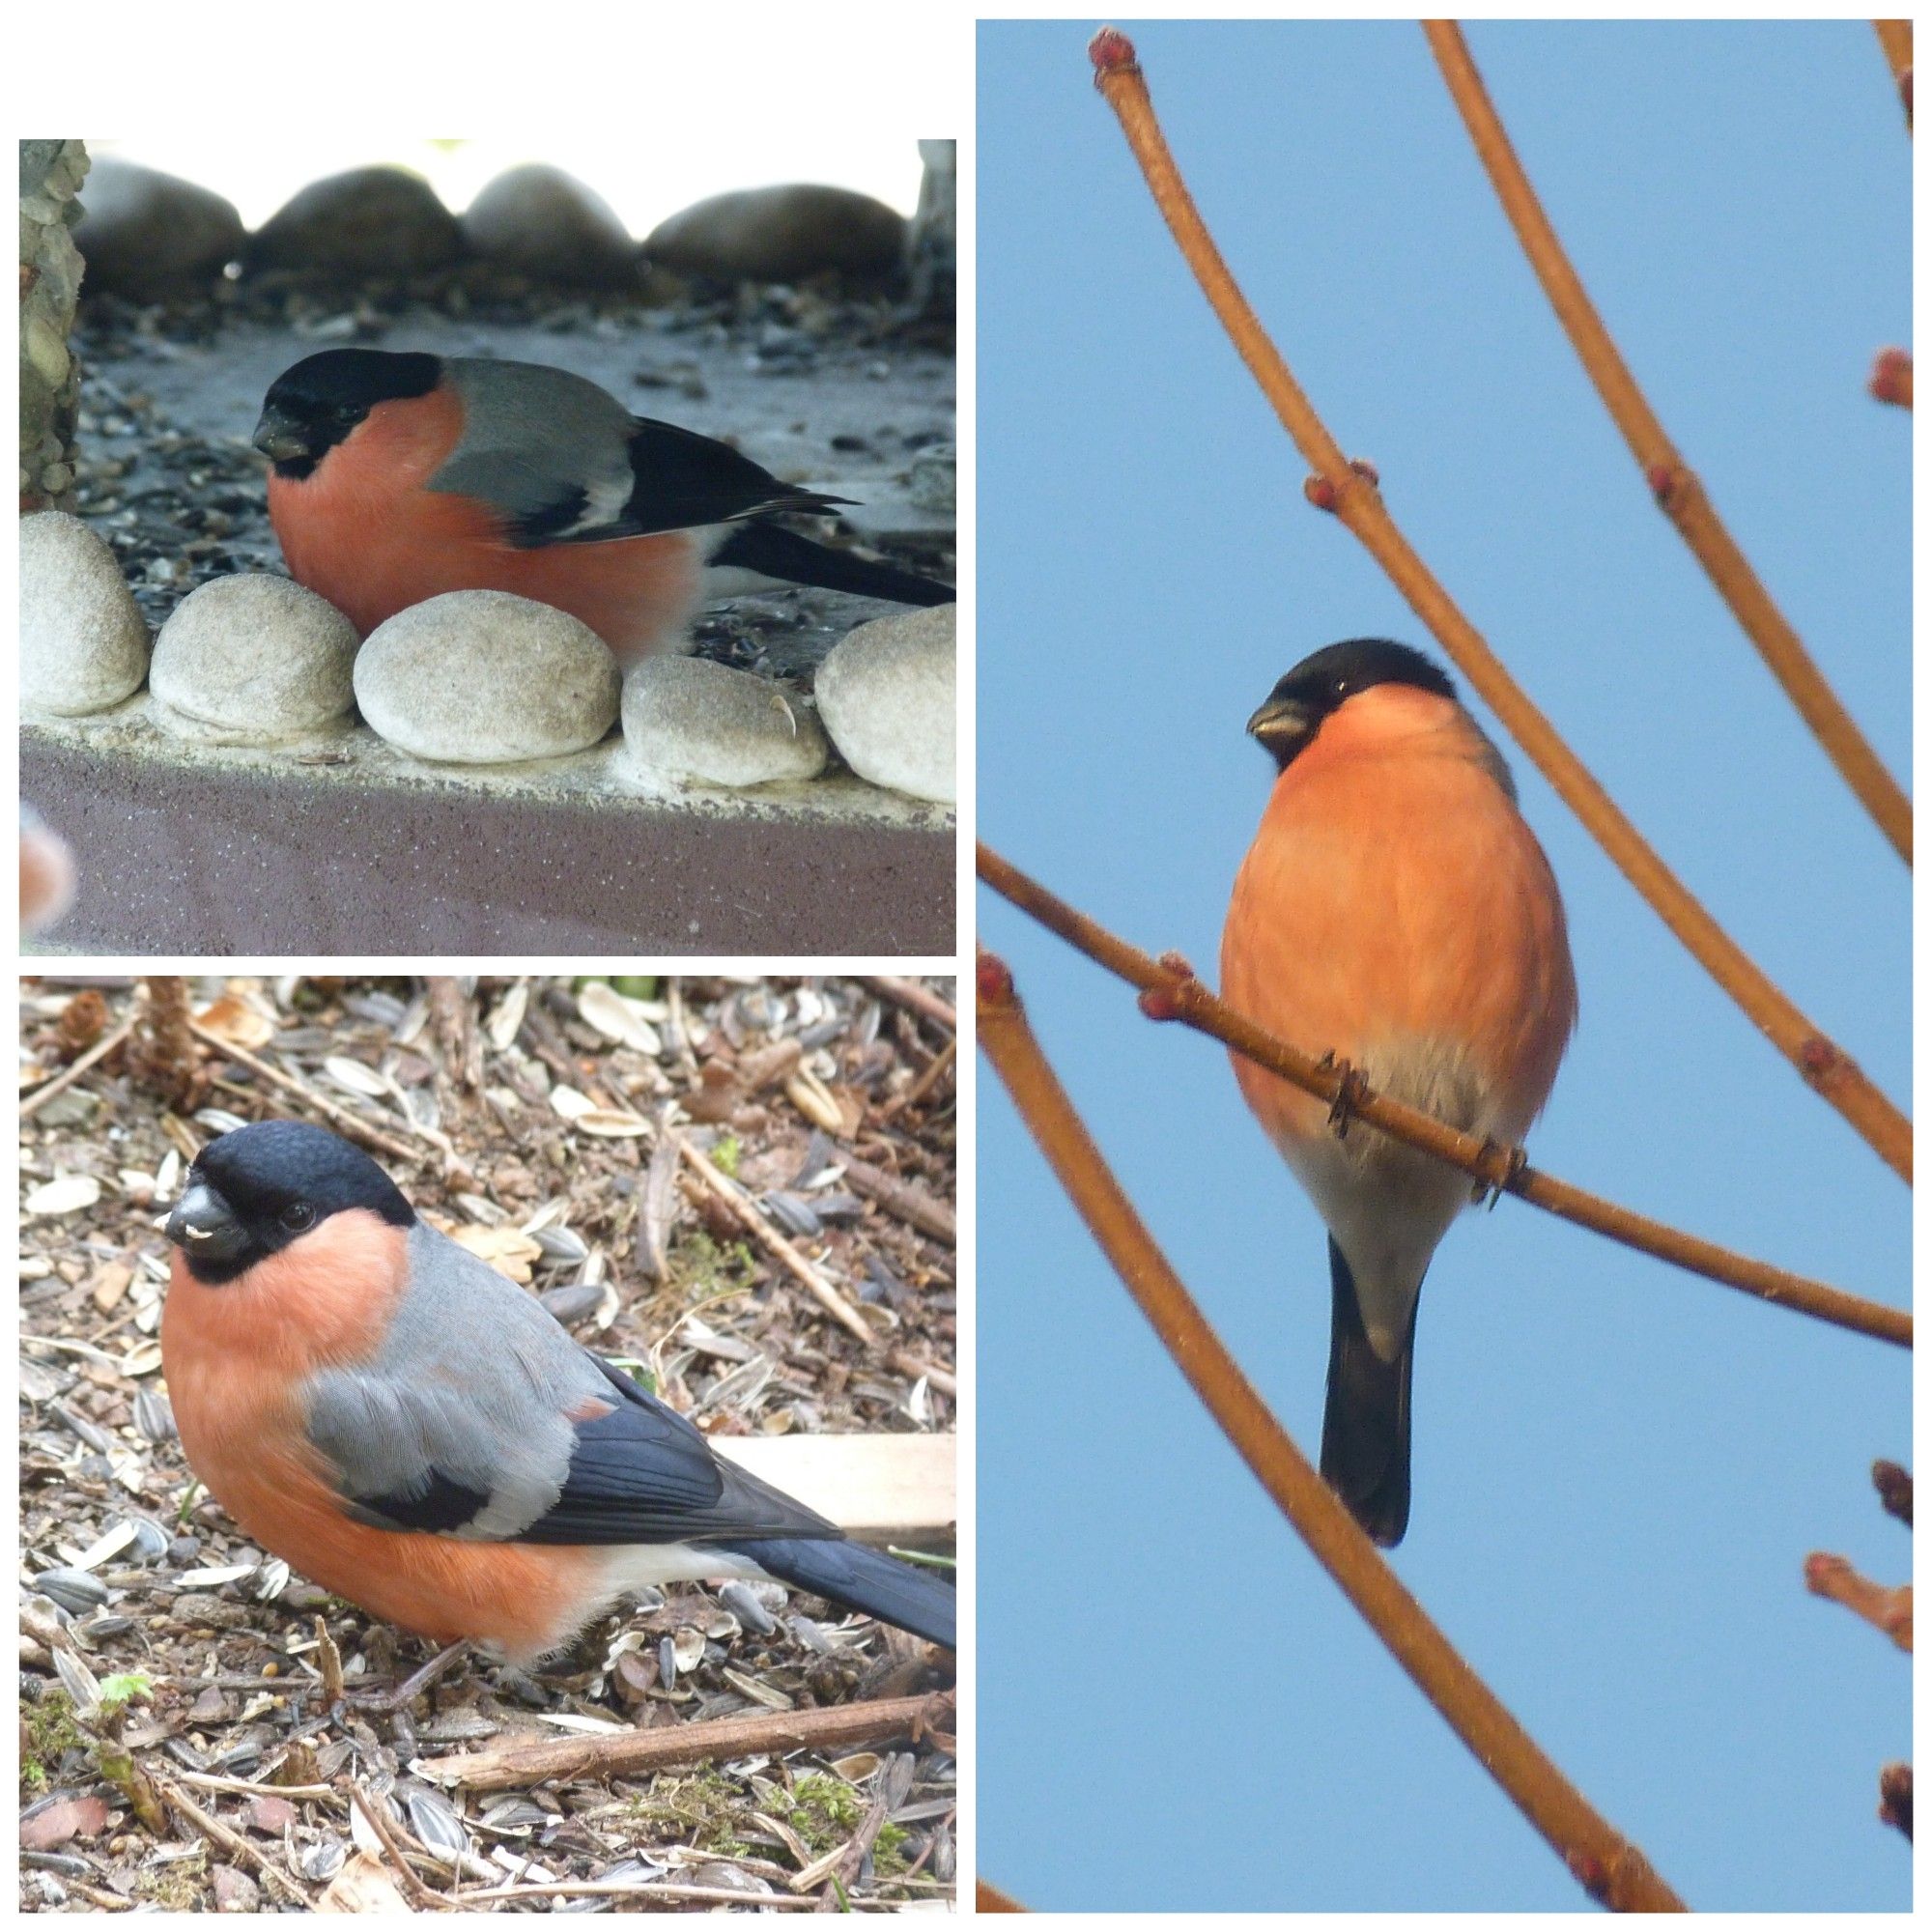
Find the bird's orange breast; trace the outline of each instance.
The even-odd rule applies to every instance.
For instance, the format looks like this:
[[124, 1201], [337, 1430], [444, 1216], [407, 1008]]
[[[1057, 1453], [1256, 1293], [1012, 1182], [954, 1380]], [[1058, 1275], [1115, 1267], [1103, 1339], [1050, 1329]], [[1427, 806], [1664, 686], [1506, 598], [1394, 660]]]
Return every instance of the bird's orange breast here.
[[[1405, 687], [1378, 687], [1349, 700], [1279, 777], [1234, 888], [1222, 942], [1222, 995], [1241, 1012], [1304, 1050], [1345, 1058], [1374, 1077], [1393, 1053], [1438, 1041], [1464, 1057], [1493, 1099], [1494, 1132], [1518, 1139], [1546, 1101], [1576, 1016], [1576, 994], [1560, 897], [1547, 859], [1488, 763], [1486, 743], [1451, 701]], [[1236, 1069], [1248, 1103], [1278, 1139], [1322, 1132], [1326, 1106], [1236, 1055]]]
[[654, 652], [684, 648], [685, 630], [699, 599], [702, 566], [693, 537], [680, 531], [607, 541], [520, 548], [503, 539], [501, 518], [489, 503], [427, 488], [462, 437], [462, 404], [446, 387], [422, 398], [379, 403], [344, 441], [330, 449], [307, 478], [292, 479], [270, 473], [268, 495], [270, 518], [291, 575], [344, 612], [363, 637], [403, 609], [453, 590], [493, 589], [545, 603], [580, 618], [626, 663]]
[[323, 1461], [308, 1439], [299, 1388], [320, 1368], [366, 1360], [376, 1352], [407, 1278], [407, 1234], [362, 1210], [333, 1214], [317, 1231], [231, 1283], [213, 1288], [196, 1281], [177, 1255], [160, 1324], [164, 1372], [179, 1435], [190, 1467], [248, 1537], [309, 1579], [385, 1620], [441, 1643], [466, 1638], [494, 1643], [519, 1662], [561, 1644], [605, 1597], [598, 1554], [575, 1548], [491, 1544], [369, 1527], [345, 1515]]

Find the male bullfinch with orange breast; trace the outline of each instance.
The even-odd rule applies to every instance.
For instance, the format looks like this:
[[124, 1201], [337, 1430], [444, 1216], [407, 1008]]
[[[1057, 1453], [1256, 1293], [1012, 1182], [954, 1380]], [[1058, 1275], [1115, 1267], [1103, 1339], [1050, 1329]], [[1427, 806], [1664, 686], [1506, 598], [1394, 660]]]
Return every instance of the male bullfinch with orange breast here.
[[[1495, 747], [1458, 701], [1451, 681], [1422, 653], [1386, 640], [1357, 639], [1314, 653], [1282, 678], [1246, 726], [1279, 767], [1270, 797], [1233, 890], [1221, 948], [1222, 995], [1237, 1010], [1288, 1041], [1347, 1063], [1378, 1092], [1498, 1144], [1517, 1144], [1547, 1101], [1577, 1013], [1562, 902], [1547, 858], [1518, 809], [1514, 781]], [[1419, 1290], [1435, 1247], [1472, 1193], [1469, 1177], [1356, 1121], [1338, 1134], [1326, 1104], [1237, 1055], [1234, 1066], [1247, 1103], [1311, 1198], [1328, 1230], [1333, 1316], [1321, 1471], [1372, 1539], [1386, 1547], [1400, 1543], [1409, 1518], [1411, 1370]]]
[[238, 1128], [212, 1141], [193, 1164], [165, 1228], [176, 1248], [161, 1326], [163, 1370], [188, 1464], [250, 1538], [314, 1581], [381, 1617], [440, 1643], [479, 1642], [520, 1666], [555, 1650], [630, 1590], [697, 1577], [777, 1580], [951, 1646], [954, 1635], [954, 1589], [933, 1574], [847, 1540], [835, 1525], [718, 1456], [689, 1421], [572, 1339], [537, 1301], [421, 1220], [376, 1162], [330, 1132], [279, 1120]]
[[778, 582], [806, 584], [915, 606], [953, 602], [953, 589], [814, 542], [772, 521], [782, 512], [821, 512], [844, 500], [786, 485], [727, 445], [668, 423], [635, 416], [595, 383], [543, 364], [338, 348], [304, 357], [271, 384], [252, 440], [270, 460], [270, 515], [292, 577], [342, 611], [364, 636], [401, 610], [456, 589], [495, 589], [553, 606], [585, 622], [626, 666], [648, 655], [690, 649], [689, 622], [701, 604]]

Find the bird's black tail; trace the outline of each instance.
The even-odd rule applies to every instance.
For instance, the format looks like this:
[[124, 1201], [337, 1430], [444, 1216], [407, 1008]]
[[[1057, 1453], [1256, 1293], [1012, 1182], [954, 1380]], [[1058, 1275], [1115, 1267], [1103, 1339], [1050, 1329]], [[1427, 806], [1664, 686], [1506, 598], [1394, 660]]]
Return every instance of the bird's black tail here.
[[843, 1606], [887, 1621], [933, 1642], [955, 1647], [955, 1588], [939, 1572], [904, 1562], [850, 1540], [795, 1538], [735, 1541], [726, 1547], [755, 1563], [776, 1580], [814, 1593]]
[[1415, 1309], [1396, 1360], [1384, 1361], [1375, 1350], [1365, 1330], [1353, 1277], [1344, 1255], [1331, 1236], [1329, 1245], [1333, 1303], [1330, 1355], [1320, 1470], [1368, 1535], [1384, 1548], [1399, 1544], [1406, 1528], [1410, 1502], [1410, 1394]]
[[774, 524], [753, 520], [737, 525], [710, 559], [713, 566], [741, 568], [789, 582], [914, 606], [937, 606], [956, 601], [956, 590], [917, 575], [862, 559], [850, 553], [823, 545]]

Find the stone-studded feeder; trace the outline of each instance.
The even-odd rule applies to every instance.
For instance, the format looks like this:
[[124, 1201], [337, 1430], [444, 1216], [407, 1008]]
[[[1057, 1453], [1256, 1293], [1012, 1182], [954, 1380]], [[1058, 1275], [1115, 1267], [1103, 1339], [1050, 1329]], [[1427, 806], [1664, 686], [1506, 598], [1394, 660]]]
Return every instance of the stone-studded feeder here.
[[459, 220], [406, 170], [375, 167], [309, 185], [252, 237], [218, 195], [120, 159], [88, 164], [80, 142], [22, 142], [22, 789], [78, 855], [80, 893], [52, 946], [120, 952], [951, 953], [953, 942], [953, 607], [907, 611], [824, 591], [783, 591], [714, 608], [697, 624], [697, 656], [649, 659], [623, 677], [602, 639], [566, 614], [492, 591], [455, 592], [396, 615], [360, 643], [346, 617], [282, 574], [249, 435], [267, 383], [303, 354], [344, 342], [552, 362], [595, 380], [633, 408], [735, 442], [783, 479], [855, 499], [842, 539], [950, 582], [952, 522], [952, 143], [922, 142], [927, 176], [916, 222], [848, 191], [804, 185], [721, 195], [673, 216], [639, 246], [601, 199], [558, 170], [529, 165], [497, 178]]

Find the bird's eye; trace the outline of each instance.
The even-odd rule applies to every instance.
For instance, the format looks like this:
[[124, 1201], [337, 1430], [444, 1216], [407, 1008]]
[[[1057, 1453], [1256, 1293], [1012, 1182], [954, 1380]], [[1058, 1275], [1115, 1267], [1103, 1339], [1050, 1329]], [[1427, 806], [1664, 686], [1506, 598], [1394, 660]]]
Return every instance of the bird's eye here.
[[296, 1203], [282, 1210], [279, 1219], [282, 1226], [291, 1233], [299, 1234], [313, 1226], [315, 1219], [314, 1209], [306, 1204]]

